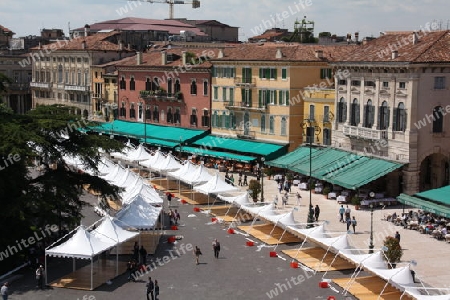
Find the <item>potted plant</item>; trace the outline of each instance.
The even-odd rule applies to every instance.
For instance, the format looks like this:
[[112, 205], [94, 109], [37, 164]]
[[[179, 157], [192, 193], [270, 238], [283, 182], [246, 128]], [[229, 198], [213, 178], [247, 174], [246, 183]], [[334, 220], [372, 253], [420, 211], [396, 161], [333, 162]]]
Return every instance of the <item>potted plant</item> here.
[[360, 203], [360, 198], [356, 195], [354, 195], [351, 199], [351, 203], [355, 206], [355, 210], [359, 210], [361, 202]]
[[254, 180], [250, 180], [249, 185], [249, 191], [251, 191], [251, 197], [252, 197], [254, 202], [257, 202], [258, 198], [257, 200], [258, 195], [261, 191], [261, 185], [259, 181], [252, 179]]
[[392, 266], [392, 268], [395, 268], [397, 263], [401, 261], [401, 258], [403, 254], [403, 251], [398, 240], [398, 239], [395, 238], [391, 236], [387, 236], [383, 242], [384, 248], [384, 254], [383, 258], [388, 262], [389, 266]]
[[264, 172], [265, 174], [268, 178], [270, 180], [272, 175], [274, 174], [274, 170], [271, 168], [264, 168]]
[[322, 192], [324, 196], [325, 195], [327, 197], [329, 196], [327, 195], [331, 192], [331, 188], [329, 186], [325, 186]]

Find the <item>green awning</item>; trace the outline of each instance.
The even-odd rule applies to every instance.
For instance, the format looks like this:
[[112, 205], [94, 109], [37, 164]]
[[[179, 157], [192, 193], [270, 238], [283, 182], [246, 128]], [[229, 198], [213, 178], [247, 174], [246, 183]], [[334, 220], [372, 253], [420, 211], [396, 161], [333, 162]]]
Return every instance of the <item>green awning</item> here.
[[146, 124], [139, 122], [131, 122], [119, 120], [116, 120], [110, 123], [102, 123], [98, 126], [89, 128], [91, 131], [100, 132], [108, 134], [115, 134], [139, 139], [143, 139], [143, 138], [167, 141], [175, 143], [186, 143], [208, 134], [208, 131], [171, 126], [166, 126], [151, 124]]
[[[299, 147], [294, 150], [295, 151], [290, 152], [287, 154], [270, 161], [266, 161], [265, 165], [281, 168], [285, 168], [287, 169], [294, 164], [299, 162], [300, 160], [306, 158], [304, 157], [309, 157], [310, 152], [308, 147]], [[312, 152], [314, 152], [317, 150], [314, 148], [312, 148]]]
[[410, 196], [406, 194], [400, 194], [397, 198], [398, 201], [403, 204], [412, 206], [431, 213], [447, 218], [450, 218], [450, 207], [443, 205], [438, 204], [422, 199], [418, 198], [414, 196]]
[[359, 157], [343, 167], [330, 172], [321, 178], [328, 182], [339, 185], [346, 188], [355, 190], [360, 187], [377, 179], [403, 166], [403, 164], [380, 159], [363, 156], [359, 156]]
[[[180, 145], [179, 144], [179, 143], [158, 139], [147, 138], [145, 141], [146, 144], [160, 146], [164, 147], [173, 148]], [[140, 142], [144, 142], [144, 139], [141, 139]]]
[[239, 139], [209, 135], [195, 141], [193, 144], [200, 147], [217, 150], [229, 150], [242, 153], [246, 153], [253, 154], [259, 156], [264, 156], [266, 160], [273, 159], [282, 155], [286, 153], [286, 145], [281, 145], [261, 142]]
[[243, 155], [227, 152], [215, 151], [206, 149], [191, 147], [182, 147], [182, 152], [184, 152], [191, 153], [196, 155], [214, 157], [224, 159], [235, 160], [233, 161], [247, 162], [245, 163], [251, 162], [258, 158], [256, 158], [256, 157]]
[[413, 196], [431, 200], [446, 205], [450, 205], [450, 186], [446, 186], [444, 187], [430, 190], [418, 193]]

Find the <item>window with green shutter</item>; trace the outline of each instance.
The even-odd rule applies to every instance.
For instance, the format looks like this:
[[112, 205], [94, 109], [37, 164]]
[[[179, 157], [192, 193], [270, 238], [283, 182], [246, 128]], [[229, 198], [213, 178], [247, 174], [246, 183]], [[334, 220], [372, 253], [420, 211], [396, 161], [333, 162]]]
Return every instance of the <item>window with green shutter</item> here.
[[213, 99], [216, 100], [218, 99], [218, 87], [216, 86], [214, 87], [213, 88]]
[[282, 79], [287, 79], [287, 69], [286, 68], [282, 68]]

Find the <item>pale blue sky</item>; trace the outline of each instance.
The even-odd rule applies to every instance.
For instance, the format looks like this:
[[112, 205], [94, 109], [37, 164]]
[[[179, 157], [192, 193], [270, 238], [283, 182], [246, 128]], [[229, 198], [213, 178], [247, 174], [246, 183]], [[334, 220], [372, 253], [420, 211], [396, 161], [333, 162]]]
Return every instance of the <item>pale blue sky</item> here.
[[[202, 19], [214, 19], [229, 25], [240, 27], [239, 36], [240, 40], [245, 40], [261, 31], [274, 26], [292, 29], [297, 18], [301, 20], [304, 16], [315, 22], [315, 35], [323, 31], [329, 31], [338, 35], [344, 35], [348, 32], [353, 33], [359, 30], [361, 38], [367, 36], [378, 36], [380, 31], [391, 30], [415, 30], [425, 27], [427, 22], [437, 21], [441, 23], [441, 29], [447, 29], [450, 17], [448, 13], [450, 6], [450, 0], [295, 0], [201, 0], [201, 8], [193, 9], [190, 4], [174, 5], [175, 18]], [[67, 34], [69, 21], [71, 29], [102, 21], [127, 17], [139, 17], [157, 19], [167, 18], [169, 13], [169, 5], [164, 3], [157, 3], [135, 2], [129, 3], [124, 0], [73, 0], [69, 1], [53, 0], [38, 1], [34, 0], [23, 0], [19, 1], [4, 0], [0, 1], [0, 24], [16, 32], [16, 37], [27, 35], [38, 35], [41, 28], [61, 28]], [[272, 21], [272, 17], [279, 20]], [[123, 12], [126, 7], [128, 12]]]

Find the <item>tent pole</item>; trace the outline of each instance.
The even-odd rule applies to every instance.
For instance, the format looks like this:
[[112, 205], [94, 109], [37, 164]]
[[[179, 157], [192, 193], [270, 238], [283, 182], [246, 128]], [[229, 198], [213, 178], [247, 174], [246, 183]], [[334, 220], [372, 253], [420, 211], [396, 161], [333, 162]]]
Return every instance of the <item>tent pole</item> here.
[[75, 257], [73, 257], [73, 272], [75, 272], [76, 268], [76, 264]]
[[91, 257], [91, 289], [89, 290], [93, 290], [93, 257]]
[[44, 259], [45, 271], [45, 285], [49, 284], [48, 283], [47, 278], [47, 256], [46, 254]]
[[119, 274], [118, 265], [118, 254], [119, 250], [118, 247], [118, 243], [116, 246], [116, 276], [120, 275]]

